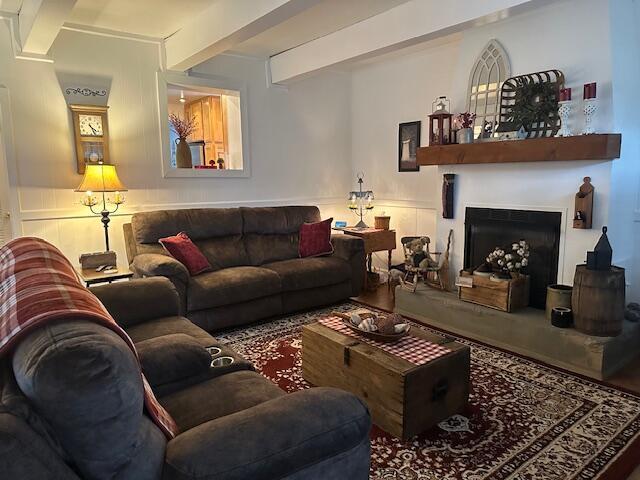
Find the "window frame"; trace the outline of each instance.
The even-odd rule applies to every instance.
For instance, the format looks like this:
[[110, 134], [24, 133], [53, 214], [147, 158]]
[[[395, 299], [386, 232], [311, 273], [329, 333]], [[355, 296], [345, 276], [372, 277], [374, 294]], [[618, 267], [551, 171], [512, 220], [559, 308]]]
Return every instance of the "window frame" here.
[[[247, 100], [248, 99], [246, 83], [225, 77], [194, 74], [188, 75], [176, 73], [157, 71], [158, 117], [160, 133], [162, 175], [166, 178], [247, 178], [251, 176], [251, 160], [248, 113]], [[202, 87], [239, 92], [242, 136], [242, 169], [181, 169], [171, 166], [170, 136], [168, 117], [168, 108], [167, 95], [168, 85], [178, 86], [186, 89]]]

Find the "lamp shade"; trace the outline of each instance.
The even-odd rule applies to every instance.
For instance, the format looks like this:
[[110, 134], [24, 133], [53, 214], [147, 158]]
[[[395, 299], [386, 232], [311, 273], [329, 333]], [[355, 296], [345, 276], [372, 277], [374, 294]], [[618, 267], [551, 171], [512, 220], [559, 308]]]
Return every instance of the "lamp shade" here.
[[77, 192], [85, 192], [89, 191], [94, 192], [119, 192], [128, 190], [121, 182], [117, 175], [116, 169], [114, 165], [96, 164], [87, 164], [85, 169], [84, 176], [81, 183], [76, 189]]

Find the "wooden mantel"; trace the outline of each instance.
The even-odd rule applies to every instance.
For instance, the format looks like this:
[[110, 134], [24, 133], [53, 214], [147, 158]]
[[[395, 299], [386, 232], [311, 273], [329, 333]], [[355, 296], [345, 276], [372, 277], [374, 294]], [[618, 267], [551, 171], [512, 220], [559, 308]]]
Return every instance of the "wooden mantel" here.
[[611, 160], [620, 157], [621, 141], [621, 134], [595, 134], [567, 137], [549, 137], [533, 139], [504, 141], [480, 142], [469, 144], [438, 145], [417, 148], [417, 164], [422, 165], [445, 165], [499, 163], [525, 162], [562, 161], [593, 160]]

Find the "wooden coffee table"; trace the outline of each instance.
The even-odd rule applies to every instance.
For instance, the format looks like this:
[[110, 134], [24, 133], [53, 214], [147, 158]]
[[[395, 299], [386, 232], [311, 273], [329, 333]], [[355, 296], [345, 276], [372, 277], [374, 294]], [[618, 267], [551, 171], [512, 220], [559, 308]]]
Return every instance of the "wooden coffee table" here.
[[470, 382], [470, 350], [468, 346], [452, 341], [446, 337], [431, 334], [413, 327], [409, 334], [424, 338], [434, 343], [441, 343], [453, 351], [421, 366], [416, 365], [383, 350], [336, 331], [319, 323], [314, 323], [302, 327], [302, 372], [304, 379], [313, 385], [339, 388], [355, 394], [367, 404], [375, 424], [398, 438], [406, 439], [423, 432], [445, 419], [463, 410], [468, 401]]

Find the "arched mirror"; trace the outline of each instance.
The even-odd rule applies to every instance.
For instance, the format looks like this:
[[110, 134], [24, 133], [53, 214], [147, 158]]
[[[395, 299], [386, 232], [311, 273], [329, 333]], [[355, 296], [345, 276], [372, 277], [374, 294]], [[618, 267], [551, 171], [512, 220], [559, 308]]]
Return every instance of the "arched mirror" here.
[[508, 57], [504, 49], [497, 40], [491, 39], [480, 54], [471, 70], [467, 99], [467, 111], [476, 114], [473, 130], [475, 138], [488, 138], [494, 135], [499, 118], [500, 102], [500, 92], [503, 82], [512, 75]]

